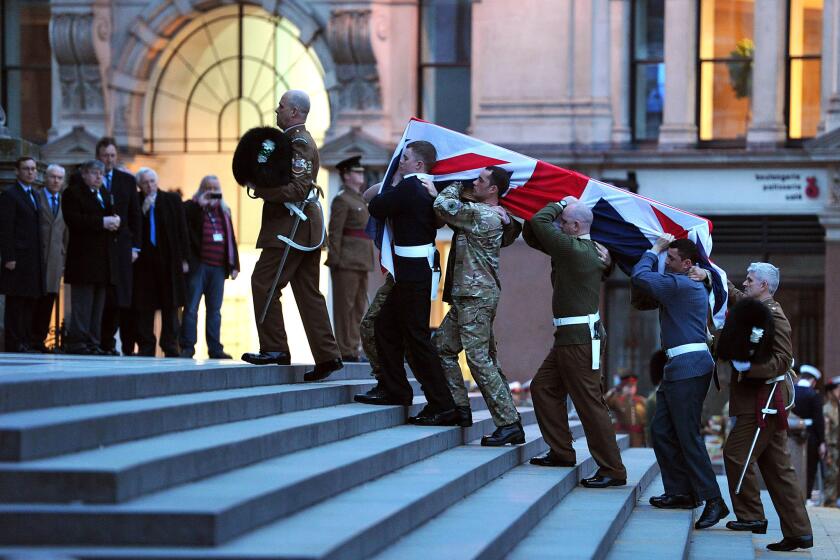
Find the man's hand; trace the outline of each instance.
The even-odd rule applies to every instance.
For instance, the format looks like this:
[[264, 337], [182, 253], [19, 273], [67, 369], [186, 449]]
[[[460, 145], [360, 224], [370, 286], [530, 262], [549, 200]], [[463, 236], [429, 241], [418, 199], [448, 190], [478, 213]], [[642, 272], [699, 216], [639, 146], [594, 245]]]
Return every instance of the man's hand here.
[[578, 198], [571, 195], [568, 195], [561, 200], [565, 201], [567, 204], [571, 204], [572, 202], [576, 202], [579, 200]]
[[12, 271], [15, 270], [16, 266], [16, 261], [9, 261], [5, 263], [4, 262], [4, 267], [8, 270]]
[[741, 373], [748, 371], [751, 367], [751, 363], [747, 361], [732, 360], [731, 362], [734, 369]]
[[612, 264], [611, 256], [607, 248], [595, 240], [594, 242], [600, 261], [608, 267], [610, 267]]
[[671, 234], [666, 233], [661, 236], [654, 244], [651, 250], [655, 253], [658, 254], [667, 249], [671, 242], [675, 241], [675, 237]]
[[382, 185], [382, 182], [380, 182], [368, 188], [363, 194], [363, 198], [365, 202], [370, 202], [378, 193]]
[[132, 263], [136, 262], [136, 261], [139, 257], [139, 251], [133, 250], [132, 251], [132, 255], [131, 260], [132, 258]]
[[182, 262], [182, 271], [185, 275], [186, 274], [189, 272], [189, 265], [187, 261], [185, 260], [183, 261]]
[[821, 443], [818, 449], [818, 454], [820, 459], [824, 459], [826, 455], [827, 448], [826, 447], [826, 443], [824, 442], [822, 443]]
[[119, 228], [119, 216], [104, 216], [103, 219], [103, 228], [109, 231], [117, 231]]
[[507, 211], [502, 206], [496, 205], [498, 206], [491, 206], [491, 209], [497, 213], [501, 217], [502, 223], [506, 225], [509, 224], [511, 219]]
[[427, 178], [420, 179], [423, 186], [432, 198], [436, 198], [438, 195], [437, 189], [435, 187], [433, 181]]
[[708, 276], [708, 272], [704, 269], [696, 265], [690, 268], [687, 273], [688, 278], [695, 281], [704, 282]]
[[235, 269], [234, 268], [231, 272], [231, 279], [235, 280], [237, 277], [239, 273], [239, 270]]

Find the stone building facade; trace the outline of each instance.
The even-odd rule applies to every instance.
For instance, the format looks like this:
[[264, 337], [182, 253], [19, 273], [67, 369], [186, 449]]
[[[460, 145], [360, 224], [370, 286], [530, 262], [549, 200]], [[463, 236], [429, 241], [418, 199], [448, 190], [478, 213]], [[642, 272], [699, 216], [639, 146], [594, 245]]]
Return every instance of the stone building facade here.
[[[830, 328], [840, 315], [840, 218], [840, 0], [274, 0], [239, 2], [221, 0], [4, 0], [0, 104], [7, 110], [10, 135], [35, 142], [15, 144], [38, 152], [42, 162], [76, 163], [91, 153], [96, 137], [106, 133], [116, 136], [129, 170], [146, 164], [158, 169], [164, 186], [191, 195], [203, 174], [218, 174], [234, 211], [240, 241], [247, 247], [255, 241], [259, 208], [233, 182], [228, 161], [239, 134], [252, 126], [271, 123], [277, 98], [287, 86], [306, 89], [313, 95], [312, 131], [322, 146], [323, 183], [333, 196], [339, 185], [330, 167], [351, 152], [364, 154], [374, 180], [382, 171], [409, 117], [418, 116], [544, 160], [632, 189], [640, 194], [708, 217], [715, 223], [713, 258], [739, 280], [750, 261], [771, 260], [782, 268], [780, 300], [793, 318], [798, 359], [840, 373], [840, 348], [831, 344]], [[551, 338], [547, 262], [519, 242], [503, 254], [503, 294], [497, 327], [501, 358], [509, 377], [524, 380], [532, 376]], [[657, 346], [656, 316], [629, 310], [627, 279], [619, 272], [605, 285], [603, 309], [610, 334], [607, 363], [612, 374], [623, 368], [645, 371], [648, 354]], [[254, 343], [240, 325], [251, 323], [246, 285], [229, 286], [226, 318], [244, 350]], [[3, 151], [0, 180], [9, 181], [13, 148]]]

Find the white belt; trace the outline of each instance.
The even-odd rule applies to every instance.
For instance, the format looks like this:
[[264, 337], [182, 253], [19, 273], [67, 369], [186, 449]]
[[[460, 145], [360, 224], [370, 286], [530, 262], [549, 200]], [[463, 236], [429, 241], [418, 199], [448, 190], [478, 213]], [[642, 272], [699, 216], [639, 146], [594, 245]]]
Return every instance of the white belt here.
[[438, 289], [441, 275], [440, 270], [435, 270], [435, 257], [436, 249], [434, 243], [415, 246], [394, 246], [394, 253], [398, 256], [405, 258], [423, 258], [427, 259], [429, 267], [432, 271], [431, 299], [434, 300], [437, 296]]
[[600, 369], [600, 348], [601, 342], [600, 337], [600, 333], [596, 333], [595, 325], [600, 321], [600, 316], [598, 310], [596, 313], [588, 315], [569, 317], [553, 318], [553, 326], [558, 327], [581, 324], [587, 324], [590, 332], [592, 351], [592, 359], [591, 366], [594, 371]]
[[668, 349], [666, 352], [668, 358], [671, 359], [675, 357], [686, 353], [704, 351], [708, 351], [708, 345], [705, 343], [689, 343]]

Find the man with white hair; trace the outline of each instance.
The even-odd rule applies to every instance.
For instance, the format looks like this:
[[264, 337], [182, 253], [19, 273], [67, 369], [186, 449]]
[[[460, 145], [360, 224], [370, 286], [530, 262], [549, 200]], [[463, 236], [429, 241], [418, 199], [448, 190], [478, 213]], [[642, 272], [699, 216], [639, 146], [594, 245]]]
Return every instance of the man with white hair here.
[[[595, 244], [589, 234], [593, 219], [591, 210], [571, 195], [558, 202], [549, 204], [530, 219], [530, 228], [540, 249], [552, 258], [552, 267], [554, 344], [534, 377], [531, 386], [531, 393], [540, 430], [550, 448], [546, 454], [530, 459], [531, 464], [549, 467], [576, 465], [576, 456], [569, 427], [566, 400], [570, 396], [581, 420], [590, 452], [599, 469], [594, 476], [581, 480], [583, 486], [594, 488], [625, 485], [627, 475], [615, 438], [615, 433], [603, 395], [600, 361], [600, 340], [604, 334], [601, 324], [599, 310], [602, 275], [608, 266], [600, 258]], [[561, 227], [559, 231], [553, 223], [559, 218]]]
[[[792, 365], [791, 327], [781, 307], [773, 298], [781, 279], [778, 268], [769, 263], [758, 262], [749, 265], [742, 292], [729, 282], [729, 300], [732, 305], [743, 299], [751, 298], [764, 304], [771, 312], [775, 330], [770, 361], [764, 363], [732, 362], [734, 370], [730, 386], [729, 414], [735, 417], [735, 423], [724, 448], [724, 461], [732, 504], [737, 519], [726, 523], [727, 529], [762, 534], [766, 533], [768, 525], [761, 499], [758, 478], [752, 465], [747, 469], [739, 494], [735, 491], [762, 416], [761, 409], [766, 406], [772, 381], [786, 374]], [[770, 417], [760, 432], [750, 459], [751, 464], [757, 464], [780, 520], [783, 537], [782, 541], [767, 545], [768, 550], [785, 551], [813, 547], [813, 533], [796, 473], [791, 463], [787, 445], [787, 423]], [[781, 397], [771, 403], [770, 408], [777, 408], [790, 401], [790, 391], [786, 383], [780, 382]], [[688, 275], [695, 280], [708, 280], [708, 272], [694, 266]]]
[[135, 318], [138, 356], [155, 356], [157, 342], [153, 328], [156, 310], [161, 309], [162, 322], [160, 346], [166, 357], [178, 357], [180, 353], [178, 345], [179, 320], [178, 308], [184, 305], [186, 294], [185, 274], [189, 271], [188, 260], [189, 251], [187, 227], [182, 203], [177, 194], [159, 190], [157, 173], [152, 169], [143, 167], [137, 172], [136, 179], [141, 191], [141, 203], [143, 238], [140, 254], [134, 266], [133, 311]]
[[54, 304], [59, 291], [64, 268], [68, 239], [68, 235], [61, 207], [61, 198], [64, 187], [65, 169], [58, 165], [52, 164], [47, 167], [45, 174], [45, 188], [39, 192], [39, 215], [42, 273], [44, 277], [44, 294], [36, 302], [33, 312], [33, 341], [35, 349], [46, 351], [44, 341], [48, 335]]

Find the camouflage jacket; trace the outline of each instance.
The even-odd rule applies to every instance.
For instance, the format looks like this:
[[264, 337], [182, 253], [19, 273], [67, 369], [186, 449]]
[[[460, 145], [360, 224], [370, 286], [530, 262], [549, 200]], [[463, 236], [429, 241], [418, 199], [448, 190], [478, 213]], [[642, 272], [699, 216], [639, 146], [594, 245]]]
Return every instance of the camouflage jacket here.
[[438, 217], [455, 230], [453, 242], [456, 252], [452, 290], [452, 297], [498, 297], [500, 291], [499, 268], [499, 258], [502, 241], [503, 229], [501, 218], [489, 205], [483, 203], [462, 201], [460, 195], [462, 187], [461, 183], [454, 183], [443, 190], [434, 201], [434, 209]]

